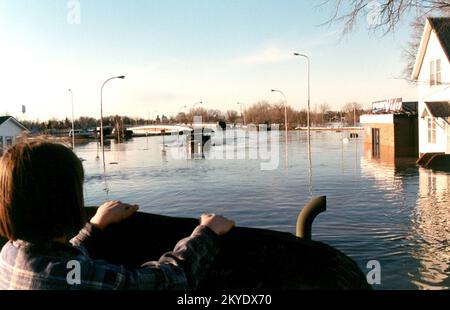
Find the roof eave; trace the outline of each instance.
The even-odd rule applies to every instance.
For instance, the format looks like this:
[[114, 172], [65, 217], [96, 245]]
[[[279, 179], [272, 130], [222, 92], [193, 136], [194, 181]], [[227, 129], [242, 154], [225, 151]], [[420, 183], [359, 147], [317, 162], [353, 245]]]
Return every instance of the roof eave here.
[[432, 28], [430, 21], [427, 18], [425, 25], [420, 44], [418, 50], [416, 59], [411, 76], [412, 81], [413, 80], [417, 80], [419, 76], [427, 48], [430, 37], [431, 36]]
[[6, 120], [3, 124], [9, 121], [13, 121], [18, 127], [20, 127], [25, 131], [29, 131], [28, 128], [27, 128], [20, 122], [13, 117], [12, 116]]

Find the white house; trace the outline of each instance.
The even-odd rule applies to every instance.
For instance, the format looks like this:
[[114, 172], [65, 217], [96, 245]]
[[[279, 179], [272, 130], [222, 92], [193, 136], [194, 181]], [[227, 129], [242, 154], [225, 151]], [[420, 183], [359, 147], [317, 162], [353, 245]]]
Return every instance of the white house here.
[[0, 152], [8, 147], [13, 145], [16, 141], [16, 137], [28, 129], [13, 117], [9, 116], [0, 116]]
[[428, 153], [443, 153], [450, 154], [450, 18], [427, 18], [412, 75], [412, 79], [417, 81], [419, 96], [418, 105], [419, 127], [419, 156]]

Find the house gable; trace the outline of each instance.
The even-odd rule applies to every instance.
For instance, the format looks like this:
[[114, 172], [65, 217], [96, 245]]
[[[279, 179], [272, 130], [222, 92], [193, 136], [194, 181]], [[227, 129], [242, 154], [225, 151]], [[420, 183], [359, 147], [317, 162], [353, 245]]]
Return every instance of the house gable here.
[[12, 117], [9, 116], [0, 116], [0, 125], [1, 125]]
[[431, 36], [435, 35], [440, 45], [440, 46], [446, 57], [448, 62], [450, 63], [450, 18], [428, 18], [426, 22], [417, 54], [415, 63], [411, 77], [413, 80], [417, 80], [420, 74]]
[[9, 116], [3, 116], [1, 117], [0, 118], [0, 127], [8, 122], [11, 122], [21, 129], [21, 130], [28, 131], [28, 129], [21, 123], [14, 118], [15, 117]]
[[450, 61], [450, 18], [430, 18], [429, 20], [431, 24], [433, 29], [436, 33], [443, 50], [447, 56], [447, 60]]

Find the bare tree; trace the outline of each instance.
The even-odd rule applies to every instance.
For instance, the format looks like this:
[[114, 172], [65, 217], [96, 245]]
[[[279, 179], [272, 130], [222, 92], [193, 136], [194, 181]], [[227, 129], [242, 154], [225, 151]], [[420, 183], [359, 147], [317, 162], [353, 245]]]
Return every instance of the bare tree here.
[[188, 121], [189, 123], [193, 123], [195, 115], [196, 116], [201, 116], [202, 122], [206, 122], [208, 114], [206, 109], [202, 107], [196, 107], [195, 109], [193, 108], [192, 107], [187, 115]]
[[325, 122], [325, 116], [327, 112], [330, 108], [328, 104], [326, 103], [322, 103], [319, 107], [320, 112], [321, 116], [321, 121], [323, 125]]
[[359, 116], [363, 113], [363, 109], [362, 105], [356, 102], [350, 102], [345, 104], [342, 108], [343, 114], [345, 118], [345, 122], [350, 125], [354, 123], [355, 122], [359, 122]]
[[[261, 101], [250, 106], [246, 111], [246, 117], [247, 123], [260, 124], [279, 124], [282, 129], [285, 123], [284, 103], [269, 104], [267, 101]], [[293, 129], [298, 126], [305, 126], [306, 124], [307, 114], [306, 110], [297, 111], [292, 108], [289, 104], [286, 108], [287, 120], [289, 129]], [[312, 112], [311, 115], [313, 117], [316, 115]]]
[[425, 23], [425, 19], [421, 19], [413, 20], [411, 24], [412, 31], [409, 42], [407, 43], [406, 47], [403, 48], [402, 55], [405, 62], [405, 65], [402, 73], [402, 77], [411, 83], [415, 83], [417, 81], [411, 81], [410, 77], [414, 67], [418, 50], [420, 44], [421, 38]]
[[227, 118], [226, 116], [228, 122], [231, 123], [235, 123], [237, 118], [238, 118], [238, 112], [234, 110], [227, 110], [226, 114]]
[[272, 108], [270, 104], [266, 101], [261, 101], [255, 104], [254, 104], [247, 109], [246, 110], [246, 115], [247, 121], [248, 123], [261, 124], [265, 123], [270, 124], [272, 121], [273, 116], [271, 114], [271, 110]]
[[412, 30], [411, 39], [405, 48], [403, 48], [403, 57], [405, 61], [405, 66], [401, 75], [405, 79], [410, 81], [410, 77], [415, 61], [426, 16], [435, 15], [450, 16], [450, 0], [344, 0], [325, 0], [322, 5], [332, 5], [332, 13], [330, 18], [327, 23], [340, 22], [344, 24], [343, 31], [344, 34], [352, 31], [357, 24], [360, 17], [365, 17], [369, 26], [369, 30], [373, 32], [380, 31], [385, 35], [396, 30], [398, 23], [402, 20], [412, 16], [411, 26]]
[[295, 112], [293, 120], [294, 120], [294, 123], [300, 126], [306, 126], [307, 124], [307, 111], [308, 110], [304, 109], [299, 110], [301, 111]]
[[209, 122], [219, 122], [217, 121], [222, 120], [225, 118], [220, 110], [214, 109], [208, 109], [207, 112], [207, 117], [206, 121]]
[[176, 117], [175, 119], [177, 123], [184, 124], [188, 123], [188, 118], [186, 114], [187, 113], [181, 112], [179, 112]]
[[446, 15], [450, 14], [450, 0], [324, 0], [321, 5], [332, 5], [332, 14], [327, 23], [340, 22], [344, 23], [344, 33], [352, 31], [357, 24], [359, 18], [363, 16], [367, 18], [370, 30], [381, 30], [386, 34], [395, 30], [398, 23], [410, 13], [414, 13], [415, 17], [421, 19], [426, 16], [432, 14], [439, 14]]

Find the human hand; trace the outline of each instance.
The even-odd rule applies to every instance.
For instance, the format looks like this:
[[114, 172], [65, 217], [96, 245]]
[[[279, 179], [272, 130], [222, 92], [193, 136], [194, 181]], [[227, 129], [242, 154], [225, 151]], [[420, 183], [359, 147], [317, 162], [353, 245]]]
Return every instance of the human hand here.
[[200, 225], [206, 226], [210, 228], [212, 230], [218, 235], [222, 235], [226, 233], [230, 230], [235, 226], [235, 222], [224, 217], [219, 215], [211, 214], [202, 214], [200, 220]]
[[120, 222], [129, 217], [139, 209], [138, 205], [132, 205], [123, 203], [119, 201], [108, 201], [103, 204], [98, 208], [96, 213], [90, 221], [90, 223], [101, 229], [107, 228], [106, 227], [111, 224]]

